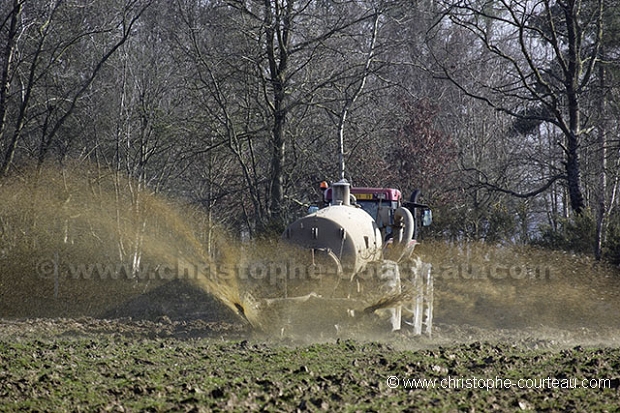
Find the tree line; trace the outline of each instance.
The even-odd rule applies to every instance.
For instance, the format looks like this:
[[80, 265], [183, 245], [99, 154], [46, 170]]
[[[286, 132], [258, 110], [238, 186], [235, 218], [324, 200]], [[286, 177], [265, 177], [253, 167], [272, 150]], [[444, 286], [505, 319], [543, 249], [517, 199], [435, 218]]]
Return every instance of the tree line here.
[[67, 165], [83, 162], [128, 176], [141, 188], [188, 201], [207, 212], [209, 219], [240, 236], [258, 237], [276, 232], [319, 200], [318, 182], [346, 177], [353, 185], [399, 187], [406, 196], [418, 187], [435, 212], [435, 222], [427, 237], [495, 242], [538, 243], [620, 260], [620, 217], [618, 194], [620, 183], [620, 147], [618, 137], [620, 7], [610, 0], [173, 0], [32, 1], [12, 0], [0, 4], [0, 176], [16, 175], [24, 166]]

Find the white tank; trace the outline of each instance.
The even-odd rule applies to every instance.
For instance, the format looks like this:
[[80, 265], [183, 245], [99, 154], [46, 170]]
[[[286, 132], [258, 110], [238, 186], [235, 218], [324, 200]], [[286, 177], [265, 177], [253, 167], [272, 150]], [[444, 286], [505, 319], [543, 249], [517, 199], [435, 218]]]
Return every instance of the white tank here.
[[381, 259], [382, 240], [380, 231], [372, 217], [362, 209], [347, 205], [332, 205], [299, 219], [288, 226], [282, 236], [284, 242], [308, 250], [309, 254], [303, 256], [310, 259], [327, 254], [338, 259], [345, 273], [349, 274], [356, 273], [362, 270], [368, 262], [376, 261]]

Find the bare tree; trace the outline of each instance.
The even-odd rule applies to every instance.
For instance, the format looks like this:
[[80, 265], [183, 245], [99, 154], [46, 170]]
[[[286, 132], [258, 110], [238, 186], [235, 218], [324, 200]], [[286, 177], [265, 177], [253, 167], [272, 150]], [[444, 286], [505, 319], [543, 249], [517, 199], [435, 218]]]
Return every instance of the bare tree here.
[[[324, 143], [331, 141], [336, 148], [338, 128], [336, 123], [330, 132], [331, 122], [351, 110], [351, 106], [364, 88], [364, 82], [371, 70], [377, 22], [374, 6], [363, 3], [316, 2], [305, 0], [285, 0], [256, 2], [233, 1], [206, 3], [178, 2], [184, 32], [178, 43], [185, 56], [193, 63], [193, 76], [190, 94], [203, 102], [204, 116], [214, 140], [203, 149], [227, 147], [238, 162], [239, 174], [246, 183], [238, 195], [250, 200], [243, 214], [254, 219], [253, 226], [259, 230], [278, 226], [288, 219], [289, 204], [303, 204], [290, 189], [304, 174], [302, 165], [317, 163], [330, 147]], [[314, 172], [304, 172], [316, 179], [322, 168], [317, 166]]]
[[[125, 0], [108, 4], [103, 14], [95, 3], [86, 8], [79, 2], [58, 0], [44, 4], [13, 1], [3, 27], [8, 27], [4, 52], [0, 112], [0, 136], [3, 150], [0, 171], [1, 176], [10, 170], [20, 140], [24, 138], [25, 127], [30, 127], [29, 135], [37, 141], [36, 157], [38, 164], [42, 164], [61, 130], [108, 61], [129, 38], [138, 20], [150, 3], [146, 0]], [[8, 112], [9, 107], [17, 108], [12, 112]]]
[[544, 122], [552, 124], [560, 130], [564, 139], [558, 142], [563, 151], [565, 167], [562, 175], [548, 176], [542, 185], [524, 192], [518, 192], [506, 187], [496, 188], [516, 196], [529, 197], [544, 192], [558, 179], [566, 180], [571, 208], [580, 214], [586, 205], [582, 191], [580, 160], [580, 144], [591, 127], [588, 117], [583, 116], [593, 79], [594, 65], [598, 61], [601, 32], [602, 1], [596, 1], [596, 7], [585, 8], [581, 1], [571, 0], [563, 1], [545, 0], [534, 3], [510, 0], [488, 1], [461, 0], [457, 1], [442, 1], [443, 13], [433, 32], [442, 36], [459, 35], [472, 36], [472, 47], [481, 49], [478, 59], [484, 60], [485, 64], [504, 68], [504, 75], [485, 79], [478, 78], [468, 70], [462, 70], [464, 61], [458, 68], [447, 64], [447, 60], [435, 48], [434, 55], [442, 70], [441, 76], [457, 85], [467, 95], [484, 101], [496, 109], [516, 118], [522, 125], [529, 124], [533, 133], [537, 124]]
[[[2, 67], [0, 91], [0, 144], [0, 148], [4, 149], [4, 137], [7, 126], [8, 101], [10, 96], [12, 79], [14, 72], [16, 50], [20, 33], [21, 16], [23, 8], [23, 1], [19, 0], [15, 0], [6, 5], [6, 16], [0, 27], [4, 33], [6, 27], [6, 32], [5, 45], [2, 58]], [[8, 158], [12, 158], [14, 151], [15, 142], [11, 142], [7, 151]], [[6, 166], [7, 160], [5, 159], [0, 170], [0, 176], [6, 173]]]

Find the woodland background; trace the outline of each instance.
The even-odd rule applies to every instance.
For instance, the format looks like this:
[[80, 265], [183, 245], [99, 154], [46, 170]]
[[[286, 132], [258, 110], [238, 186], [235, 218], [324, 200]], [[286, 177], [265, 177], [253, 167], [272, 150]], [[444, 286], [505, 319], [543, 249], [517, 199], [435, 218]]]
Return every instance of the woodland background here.
[[85, 164], [101, 173], [130, 177], [133, 186], [198, 207], [212, 223], [223, 226], [235, 237], [252, 238], [275, 234], [319, 199], [318, 182], [339, 179], [338, 154], [341, 140], [345, 150], [346, 177], [353, 185], [397, 187], [406, 195], [420, 187], [423, 201], [433, 207], [434, 223], [422, 236], [456, 241], [481, 240], [490, 243], [537, 244], [591, 255], [620, 263], [620, 134], [620, 4], [610, 0], [59, 0], [41, 1], [11, 0], [0, 3], [0, 181], [52, 165], [70, 169]]

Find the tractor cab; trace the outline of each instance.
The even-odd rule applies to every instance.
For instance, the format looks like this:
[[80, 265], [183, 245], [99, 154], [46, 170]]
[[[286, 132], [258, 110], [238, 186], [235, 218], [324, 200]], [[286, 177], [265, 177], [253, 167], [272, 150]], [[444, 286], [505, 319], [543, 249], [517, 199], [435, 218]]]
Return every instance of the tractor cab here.
[[[366, 212], [374, 219], [382, 234], [385, 241], [395, 236], [392, 231], [399, 216], [397, 212], [400, 208], [404, 207], [410, 211], [414, 220], [414, 228], [412, 236], [415, 240], [417, 236], [419, 225], [428, 226], [432, 223], [432, 213], [429, 206], [417, 203], [417, 191], [413, 193], [409, 201], [403, 201], [401, 190], [390, 188], [352, 187], [350, 189], [351, 200], [350, 204], [362, 209]], [[324, 203], [327, 205], [333, 205], [333, 198], [332, 187], [328, 187], [324, 193]]]

